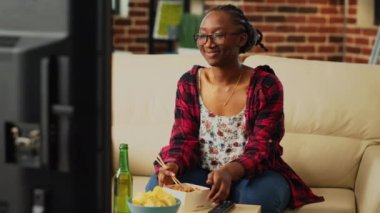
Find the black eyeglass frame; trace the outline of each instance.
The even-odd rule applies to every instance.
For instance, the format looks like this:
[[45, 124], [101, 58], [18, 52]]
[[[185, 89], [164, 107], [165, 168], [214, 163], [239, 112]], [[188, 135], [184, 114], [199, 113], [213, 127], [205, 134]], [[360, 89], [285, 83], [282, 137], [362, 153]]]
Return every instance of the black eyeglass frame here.
[[224, 39], [227, 35], [239, 35], [243, 33], [244, 33], [244, 31], [240, 31], [238, 32], [232, 32], [228, 33], [228, 32], [219, 33], [207, 34], [203, 34], [197, 33], [193, 35], [193, 38], [195, 42], [198, 42], [198, 40], [200, 36], [201, 35], [206, 36], [206, 39], [204, 43], [199, 45], [203, 45], [206, 44], [209, 38], [214, 42], [214, 39], [218, 38], [218, 36], [223, 36]]

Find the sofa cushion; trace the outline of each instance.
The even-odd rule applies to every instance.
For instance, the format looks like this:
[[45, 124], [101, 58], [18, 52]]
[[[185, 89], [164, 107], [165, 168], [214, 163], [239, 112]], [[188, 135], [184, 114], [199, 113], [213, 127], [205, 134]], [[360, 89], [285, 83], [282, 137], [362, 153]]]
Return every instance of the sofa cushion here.
[[270, 56], [255, 55], [245, 59], [245, 64], [252, 66], [267, 64], [271, 66], [283, 84], [284, 94], [285, 127], [286, 131], [284, 139], [281, 143], [284, 147], [284, 158], [309, 185], [315, 187], [328, 187], [353, 188], [360, 160], [365, 149], [368, 145], [380, 142], [380, 116], [378, 116], [380, 107], [379, 96], [380, 71], [379, 66], [360, 64], [317, 61], [283, 58]]
[[146, 176], [133, 176], [133, 195], [135, 195], [140, 192], [144, 192], [145, 191], [145, 187], [148, 182], [148, 181], [150, 177]]
[[284, 148], [284, 153], [283, 157], [288, 164], [290, 164], [295, 171], [302, 176], [303, 180], [309, 185], [315, 187], [332, 187], [353, 188], [357, 172], [363, 152], [368, 143], [364, 140], [353, 138], [316, 134], [296, 133], [286, 132], [286, 133], [281, 143]]
[[325, 200], [324, 202], [310, 204], [294, 210], [288, 210], [284, 213], [323, 213], [321, 212], [330, 213], [355, 213], [356, 211], [355, 200], [355, 196], [353, 191], [349, 189], [339, 188], [312, 188], [312, 191], [319, 195], [324, 196]]

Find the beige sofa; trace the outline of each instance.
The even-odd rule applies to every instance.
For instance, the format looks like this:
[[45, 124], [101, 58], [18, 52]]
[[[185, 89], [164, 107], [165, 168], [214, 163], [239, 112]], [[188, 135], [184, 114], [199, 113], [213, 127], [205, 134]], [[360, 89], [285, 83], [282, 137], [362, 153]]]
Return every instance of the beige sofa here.
[[[312, 61], [255, 55], [247, 58], [244, 63], [250, 66], [269, 64], [274, 70], [284, 85], [285, 113], [285, 123], [286, 133], [282, 142], [284, 149], [284, 158], [316, 193], [325, 197], [325, 202], [307, 205], [302, 208], [286, 212], [343, 212], [380, 213], [380, 66], [375, 66], [344, 63]], [[118, 156], [118, 143], [129, 143], [129, 162], [134, 178], [134, 192], [143, 191], [148, 178], [153, 172], [152, 163], [160, 148], [168, 143], [174, 115], [174, 101], [177, 81], [182, 74], [191, 68], [193, 64], [206, 64], [201, 55], [134, 55], [116, 52], [113, 57], [113, 129], [114, 162], [116, 167]]]

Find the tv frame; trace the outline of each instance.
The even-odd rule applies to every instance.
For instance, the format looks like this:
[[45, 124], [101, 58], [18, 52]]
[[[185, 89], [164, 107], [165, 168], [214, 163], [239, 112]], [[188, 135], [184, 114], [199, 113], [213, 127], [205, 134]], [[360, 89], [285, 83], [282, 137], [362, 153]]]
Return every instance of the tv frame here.
[[[69, 12], [66, 17], [56, 17], [68, 19], [68, 27], [65, 33], [60, 32], [60, 37], [56, 41], [40, 47], [36, 47], [24, 54], [17, 67], [28, 71], [21, 71], [15, 74], [6, 67], [0, 67], [0, 72], [7, 72], [23, 80], [15, 81], [16, 85], [8, 84], [21, 91], [6, 91], [14, 92], [16, 107], [21, 109], [20, 115], [16, 114], [9, 119], [3, 119], [0, 115], [0, 152], [0, 213], [41, 212], [109, 212], [111, 208], [111, 181], [112, 173], [111, 128], [111, 69], [112, 31], [111, 2], [106, 0], [83, 1], [67, 0], [69, 4]], [[34, 122], [41, 132], [39, 154], [36, 164], [29, 164], [8, 156], [16, 156], [9, 153], [16, 150], [6, 148], [8, 140], [12, 140], [11, 133], [7, 132], [7, 128], [11, 123], [20, 124]], [[40, 36], [44, 37], [55, 36], [53, 32], [26, 32], [16, 31], [6, 32], [2, 28], [0, 34], [12, 35], [23, 34]], [[11, 50], [12, 47], [0, 48], [0, 53], [21, 51], [19, 49]], [[38, 71], [31, 67], [26, 67], [27, 60], [39, 67]], [[23, 77], [40, 71], [39, 78], [31, 78]], [[40, 90], [36, 96], [26, 96], [32, 91], [38, 91], [34, 86]], [[28, 101], [33, 104], [29, 106], [20, 104]], [[8, 111], [7, 107], [1, 106], [0, 110]], [[27, 87], [20, 84], [26, 82]], [[10, 97], [5, 95], [0, 97]]]

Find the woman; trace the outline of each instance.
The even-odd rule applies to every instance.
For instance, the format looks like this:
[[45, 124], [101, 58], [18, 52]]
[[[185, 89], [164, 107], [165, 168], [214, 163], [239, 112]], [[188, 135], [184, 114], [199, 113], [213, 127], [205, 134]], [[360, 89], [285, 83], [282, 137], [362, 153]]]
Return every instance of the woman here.
[[209, 197], [210, 201], [218, 203], [227, 199], [231, 200], [237, 203], [256, 204], [262, 205], [262, 212], [281, 212], [287, 207], [298, 207], [308, 203], [323, 201], [322, 197], [315, 196], [311, 191], [286, 163], [281, 159], [282, 149], [279, 143], [284, 134], [283, 97], [282, 84], [271, 69], [267, 66], [260, 66], [254, 69], [239, 63], [239, 54], [247, 51], [256, 45], [262, 46], [261, 41], [262, 34], [251, 26], [248, 20], [240, 9], [231, 5], [225, 5], [212, 8], [202, 20], [199, 31], [194, 38], [201, 53], [210, 66], [208, 67], [195, 66], [179, 79], [176, 99], [175, 118], [169, 145], [163, 148], [160, 154], [167, 165], [163, 168], [155, 167], [157, 173], [152, 176], [145, 189], [150, 190], [157, 185], [172, 184], [171, 176], [177, 176], [182, 181], [200, 185], [211, 186]]

